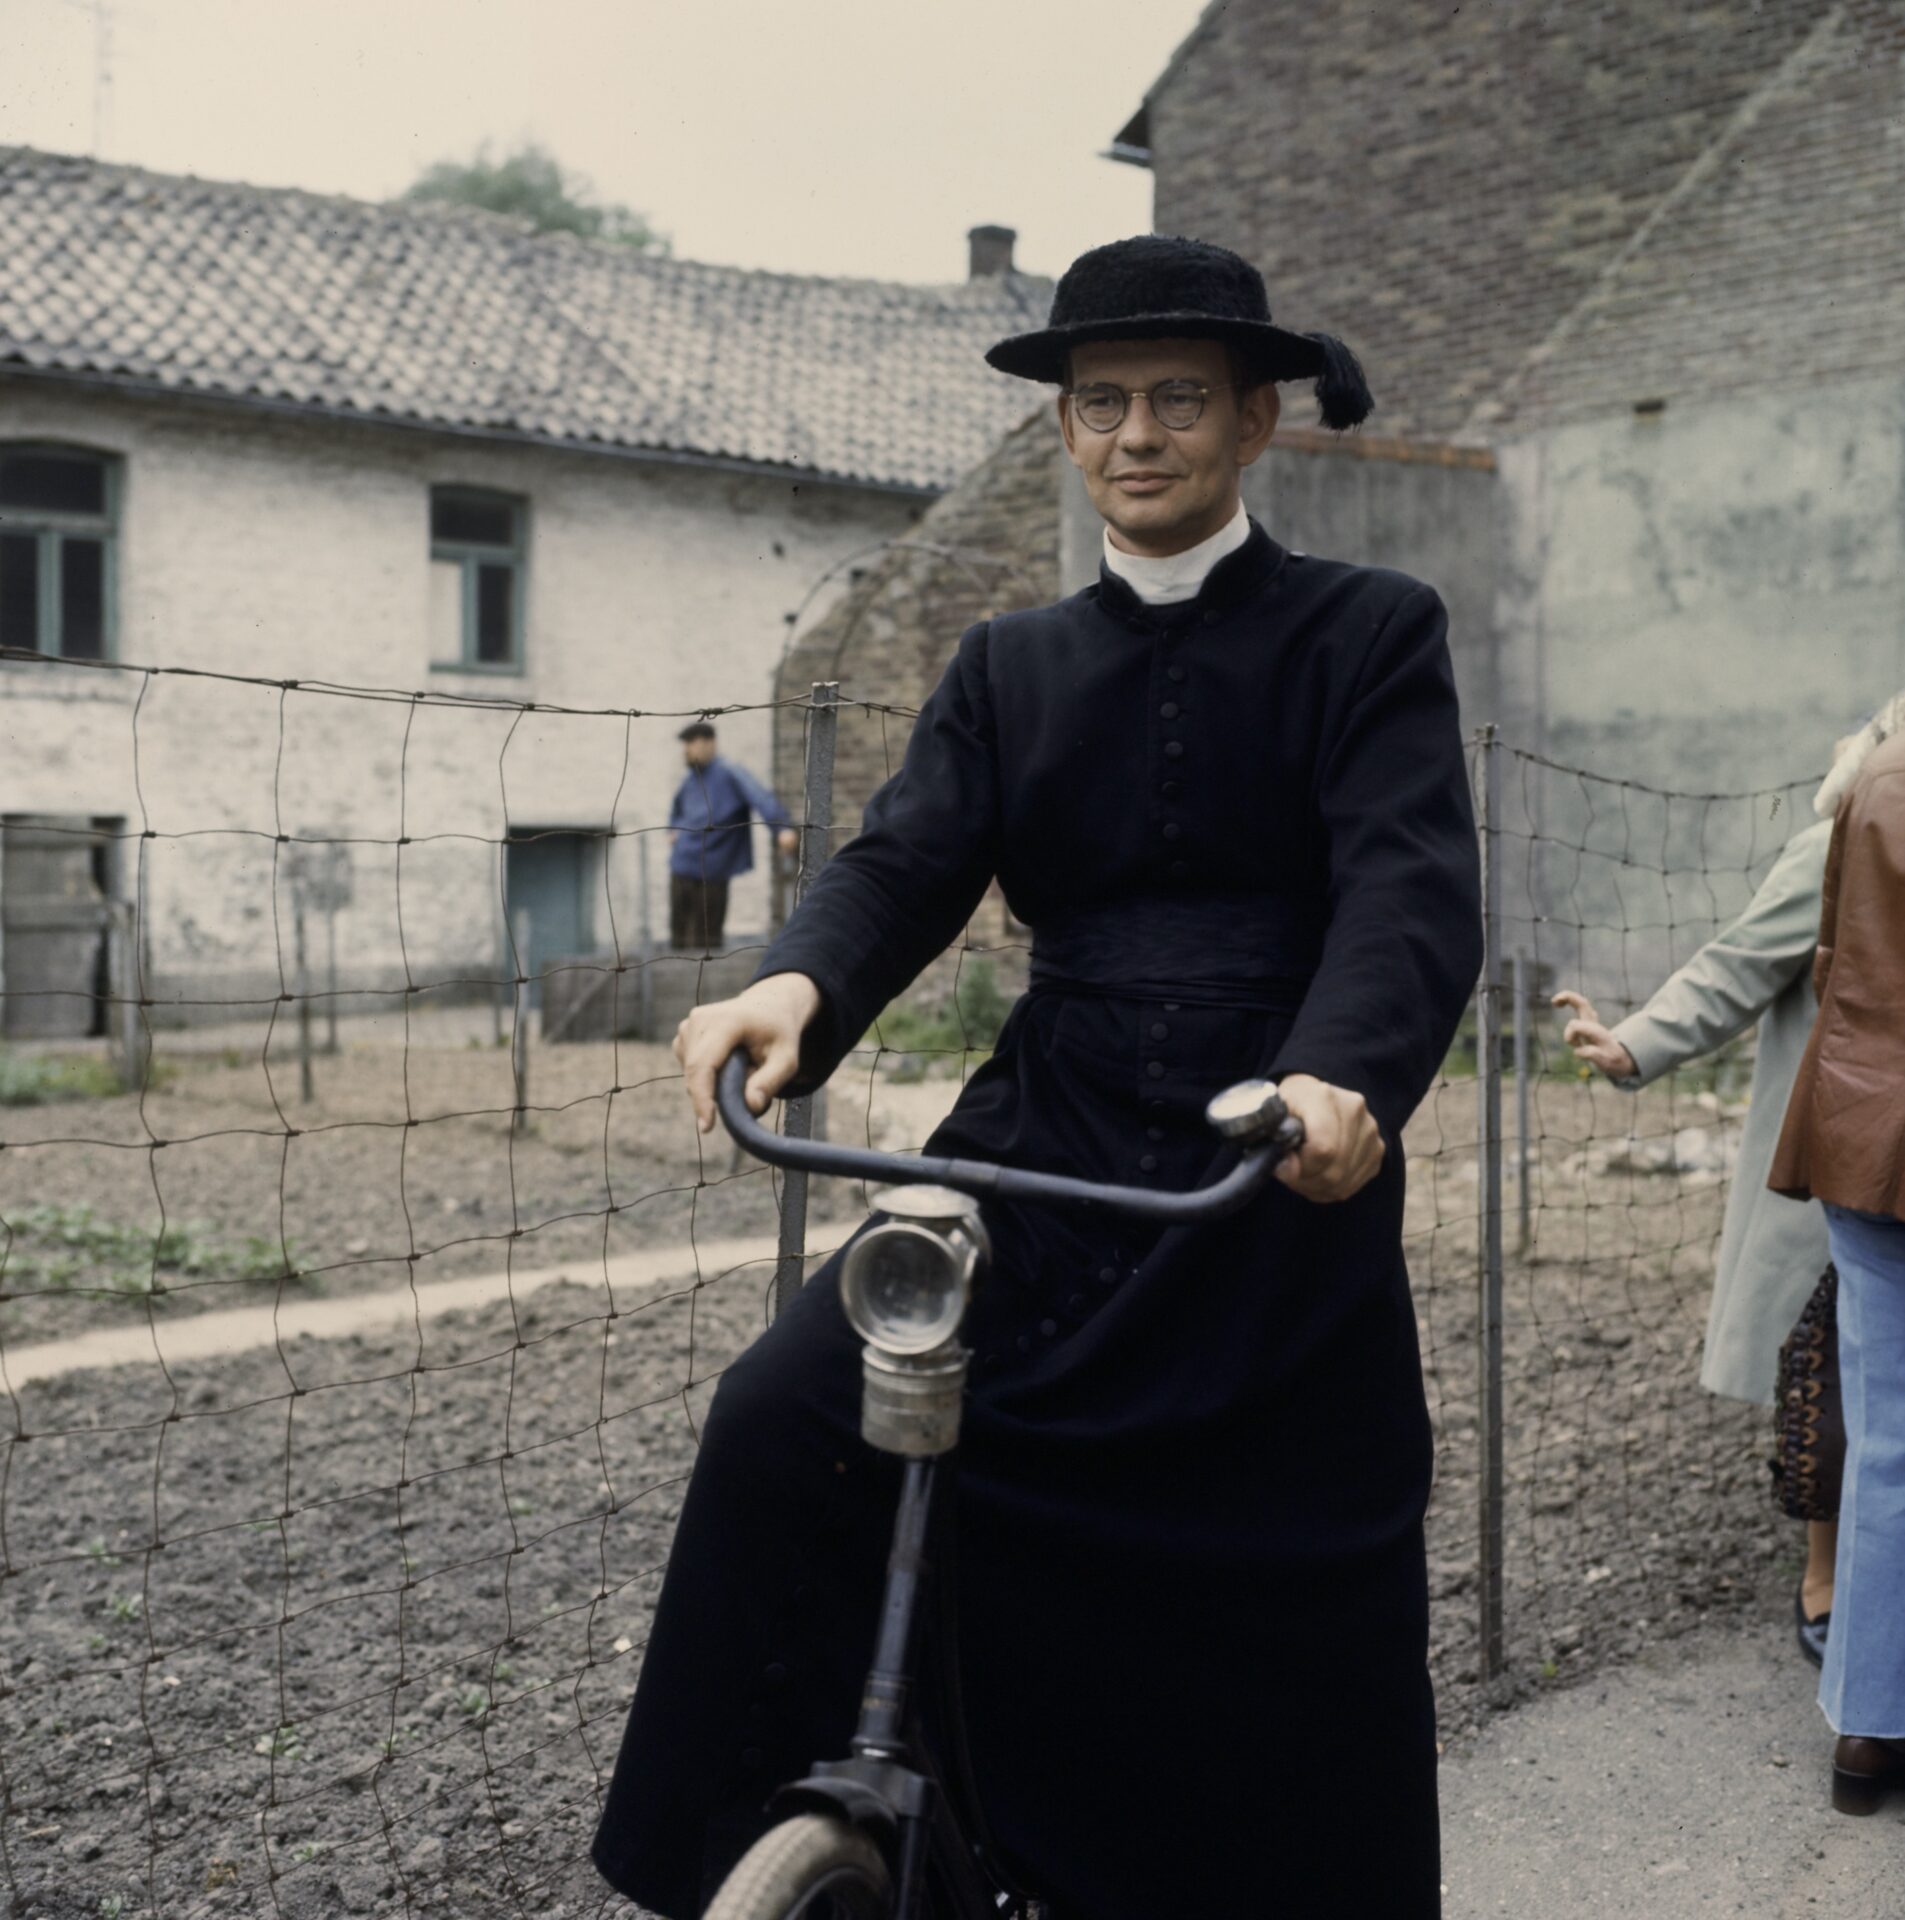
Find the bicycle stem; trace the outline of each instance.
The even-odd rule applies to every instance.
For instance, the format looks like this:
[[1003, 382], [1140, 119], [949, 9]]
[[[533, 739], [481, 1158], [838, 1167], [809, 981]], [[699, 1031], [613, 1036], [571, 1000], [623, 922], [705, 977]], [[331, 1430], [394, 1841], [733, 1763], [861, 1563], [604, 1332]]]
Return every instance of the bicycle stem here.
[[912, 1637], [925, 1577], [925, 1546], [936, 1476], [937, 1458], [910, 1459], [904, 1471], [900, 1504], [890, 1551], [876, 1647], [863, 1692], [859, 1722], [852, 1741], [852, 1752], [869, 1758], [904, 1758], [907, 1751], [906, 1726]]

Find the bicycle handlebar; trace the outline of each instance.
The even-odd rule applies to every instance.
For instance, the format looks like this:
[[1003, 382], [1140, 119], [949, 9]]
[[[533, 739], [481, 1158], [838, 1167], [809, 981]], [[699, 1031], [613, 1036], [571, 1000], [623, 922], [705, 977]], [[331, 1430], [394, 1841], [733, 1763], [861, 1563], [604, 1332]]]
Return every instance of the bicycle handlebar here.
[[750, 1061], [744, 1046], [729, 1055], [716, 1080], [717, 1107], [731, 1135], [759, 1159], [782, 1168], [896, 1184], [937, 1184], [979, 1198], [1002, 1198], [1065, 1205], [1097, 1205], [1130, 1217], [1181, 1225], [1212, 1220], [1237, 1211], [1266, 1187], [1279, 1160], [1303, 1142], [1302, 1124], [1285, 1110], [1268, 1122], [1273, 1137], [1244, 1149], [1239, 1163], [1219, 1180], [1190, 1191], [1162, 1191], [1097, 1182], [966, 1159], [893, 1153], [788, 1137], [771, 1131], [747, 1109], [744, 1091]]

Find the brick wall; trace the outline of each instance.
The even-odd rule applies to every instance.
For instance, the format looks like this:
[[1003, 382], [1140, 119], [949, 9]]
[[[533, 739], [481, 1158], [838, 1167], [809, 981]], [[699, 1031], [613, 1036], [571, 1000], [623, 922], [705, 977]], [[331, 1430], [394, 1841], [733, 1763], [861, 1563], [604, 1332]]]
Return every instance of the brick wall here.
[[[1905, 10], [1893, 0], [1708, 0], [1683, 8], [1645, 0], [1504, 0], [1456, 9], [1439, 0], [1393, 0], [1380, 7], [1317, 7], [1292, 0], [1237, 0], [1210, 11], [1148, 100], [1157, 231], [1197, 234], [1236, 247], [1263, 267], [1279, 320], [1343, 334], [1366, 359], [1384, 432], [1482, 436], [1528, 355], [1554, 337], [1566, 364], [1544, 389], [1513, 389], [1524, 416], [1550, 404], [1579, 414], [1666, 392], [1689, 396], [1747, 382], [1900, 365], [1905, 353], [1889, 320], [1902, 261], [1900, 109]], [[1639, 233], [1643, 243], [1610, 300], [1604, 282]], [[1572, 317], [1587, 301], [1594, 324], [1576, 339]], [[1670, 194], [1672, 217], [1641, 227]]]

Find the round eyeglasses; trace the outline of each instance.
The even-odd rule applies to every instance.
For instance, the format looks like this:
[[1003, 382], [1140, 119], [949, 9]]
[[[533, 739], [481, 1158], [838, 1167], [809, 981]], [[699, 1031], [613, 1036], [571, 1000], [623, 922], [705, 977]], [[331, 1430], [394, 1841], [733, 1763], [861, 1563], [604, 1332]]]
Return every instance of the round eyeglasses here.
[[1096, 382], [1064, 390], [1076, 417], [1090, 430], [1106, 434], [1121, 425], [1132, 398], [1144, 398], [1157, 422], [1168, 429], [1181, 430], [1191, 427], [1200, 418], [1208, 394], [1228, 389], [1233, 383], [1209, 385], [1183, 379], [1171, 379], [1132, 394], [1110, 382]]

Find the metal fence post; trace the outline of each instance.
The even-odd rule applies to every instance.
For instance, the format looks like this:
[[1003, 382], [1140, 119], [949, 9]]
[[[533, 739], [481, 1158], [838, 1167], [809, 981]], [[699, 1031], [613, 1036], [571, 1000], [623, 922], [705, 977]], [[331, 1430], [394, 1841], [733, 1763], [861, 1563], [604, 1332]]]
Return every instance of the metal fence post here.
[[527, 979], [530, 935], [529, 910], [518, 908], [511, 917], [515, 962], [514, 1007], [511, 1043], [514, 1102], [511, 1131], [520, 1134], [526, 1129], [527, 1119], [529, 1066], [528, 1053], [528, 1022], [531, 999], [531, 982]]
[[[803, 819], [795, 901], [796, 908], [829, 855], [839, 687], [837, 682], [813, 683], [805, 746]], [[773, 1314], [777, 1318], [803, 1286], [808, 1185], [807, 1173], [790, 1169], [783, 1176]], [[792, 1138], [812, 1139], [817, 1126], [824, 1132], [824, 1094], [798, 1096], [785, 1103], [783, 1134]]]
[[138, 916], [134, 902], [116, 899], [108, 907], [109, 977], [115, 1007], [118, 1078], [125, 1091], [138, 1090], [144, 1084], [147, 1052], [140, 1004], [141, 986], [138, 953]]
[[326, 915], [327, 947], [327, 984], [328, 994], [325, 1053], [333, 1056], [340, 1051], [339, 1030], [337, 951], [336, 925], [337, 910], [334, 905], [327, 908]]
[[637, 1031], [644, 1042], [659, 1038], [653, 1031], [653, 965], [655, 953], [648, 836], [645, 832], [635, 835], [638, 870], [638, 1018]]
[[301, 1103], [310, 1104], [315, 1096], [312, 1051], [311, 981], [308, 960], [305, 908], [301, 896], [294, 905], [295, 958], [297, 973], [298, 1036]]
[[1502, 1163], [1501, 1085], [1502, 1037], [1501, 871], [1497, 840], [1501, 818], [1500, 735], [1492, 723], [1482, 730], [1479, 820], [1483, 907], [1483, 966], [1477, 997], [1477, 1080], [1479, 1105], [1478, 1256], [1478, 1433], [1480, 1445], [1479, 1554], [1479, 1620], [1483, 1677], [1494, 1678], [1504, 1667], [1503, 1580], [1503, 1507], [1504, 1503]]
[[1530, 1102], [1532, 1069], [1530, 1038], [1533, 1010], [1530, 997], [1533, 990], [1532, 958], [1524, 947], [1517, 944], [1512, 955], [1513, 1043], [1517, 1128], [1518, 1257], [1526, 1258], [1532, 1247], [1532, 1231]]

